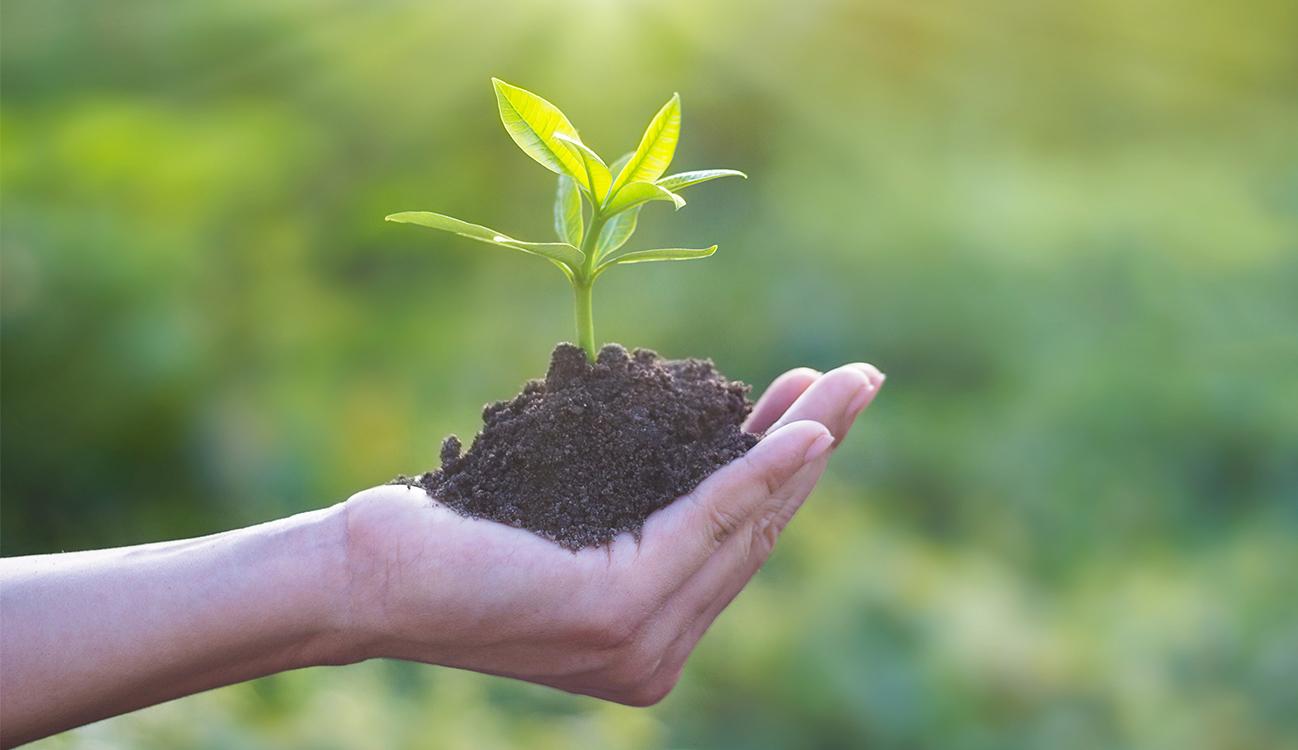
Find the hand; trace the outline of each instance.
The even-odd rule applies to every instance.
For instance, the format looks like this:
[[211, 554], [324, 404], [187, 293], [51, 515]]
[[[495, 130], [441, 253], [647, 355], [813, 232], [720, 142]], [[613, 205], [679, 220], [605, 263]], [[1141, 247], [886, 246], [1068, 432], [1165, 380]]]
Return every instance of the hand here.
[[347, 579], [350, 631], [360, 635], [358, 658], [395, 657], [503, 675], [631, 705], [652, 705], [674, 687], [685, 661], [707, 628], [767, 559], [779, 535], [820, 478], [831, 451], [881, 387], [885, 376], [868, 364], [852, 364], [823, 375], [809, 369], [792, 370], [776, 380], [759, 401], [744, 428], [768, 434], [749, 453], [716, 472], [690, 494], [648, 517], [640, 543], [625, 533], [608, 546], [572, 553], [531, 533], [484, 520], [465, 518], [429, 501], [423, 490], [391, 484], [358, 493], [345, 504], [347, 531]]

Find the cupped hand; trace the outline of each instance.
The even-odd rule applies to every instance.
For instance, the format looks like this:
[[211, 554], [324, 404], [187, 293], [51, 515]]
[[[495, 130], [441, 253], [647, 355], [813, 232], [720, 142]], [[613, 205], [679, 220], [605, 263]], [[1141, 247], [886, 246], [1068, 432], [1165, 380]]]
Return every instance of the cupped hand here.
[[701, 483], [695, 491], [649, 516], [639, 541], [624, 533], [607, 546], [573, 553], [531, 533], [486, 520], [465, 518], [431, 501], [422, 489], [391, 485], [363, 491], [346, 502], [348, 560], [346, 617], [360, 657], [402, 658], [511, 677], [631, 705], [655, 704], [674, 687], [686, 659], [706, 630], [767, 559], [779, 535], [819, 480], [833, 449], [882, 386], [885, 377], [873, 366], [857, 363], [823, 374], [802, 367], [776, 378], [756, 405], [744, 429], [766, 435], [754, 448]]

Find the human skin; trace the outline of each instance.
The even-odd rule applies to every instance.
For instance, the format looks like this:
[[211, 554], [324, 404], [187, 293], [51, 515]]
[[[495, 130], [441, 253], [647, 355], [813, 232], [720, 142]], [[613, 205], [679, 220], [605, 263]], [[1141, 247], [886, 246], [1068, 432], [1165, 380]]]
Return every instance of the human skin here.
[[100, 719], [201, 691], [290, 669], [398, 658], [501, 675], [635, 706], [654, 705], [675, 686], [686, 659], [711, 623], [767, 559], [779, 535], [818, 481], [833, 449], [884, 383], [879, 370], [860, 362], [822, 374], [804, 367], [777, 378], [756, 405], [745, 429], [767, 434], [749, 453], [716, 472], [691, 493], [649, 517], [639, 541], [624, 533], [607, 546], [570, 552], [530, 533], [480, 519], [464, 518], [430, 501], [422, 490], [392, 484], [365, 490], [332, 507], [212, 536], [124, 548], [1, 559], [0, 564], [0, 746], [9, 747]]

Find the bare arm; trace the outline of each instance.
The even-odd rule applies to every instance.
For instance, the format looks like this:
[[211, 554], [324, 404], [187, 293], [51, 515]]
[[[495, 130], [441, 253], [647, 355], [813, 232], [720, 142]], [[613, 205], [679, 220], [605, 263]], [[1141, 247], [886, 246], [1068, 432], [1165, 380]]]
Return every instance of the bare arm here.
[[819, 479], [831, 451], [884, 381], [869, 365], [849, 365], [822, 376], [810, 370], [794, 370], [774, 382], [755, 409], [747, 428], [768, 435], [745, 456], [718, 471], [691, 494], [649, 517], [640, 543], [623, 534], [607, 548], [571, 553], [532, 534], [495, 523], [456, 516], [409, 487], [387, 486], [368, 490], [330, 508], [203, 538], [125, 548], [0, 560], [0, 745], [9, 747], [79, 725], [204, 690], [304, 666], [339, 664], [380, 657], [409, 659], [503, 675], [634, 705], [651, 705], [669, 692], [698, 639], [771, 553], [775, 540]]
[[302, 666], [338, 660], [343, 652], [345, 619], [336, 609], [345, 557], [342, 506], [197, 539], [99, 551], [0, 559], [0, 740], [6, 748], [64, 729], [199, 691]]

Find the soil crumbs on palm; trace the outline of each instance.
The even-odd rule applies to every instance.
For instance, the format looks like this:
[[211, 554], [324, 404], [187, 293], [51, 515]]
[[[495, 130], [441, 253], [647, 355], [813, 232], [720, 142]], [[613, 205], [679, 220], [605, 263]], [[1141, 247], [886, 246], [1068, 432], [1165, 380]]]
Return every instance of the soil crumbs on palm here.
[[648, 515], [690, 491], [715, 470], [747, 452], [759, 438], [739, 429], [751, 408], [746, 384], [726, 380], [709, 360], [664, 360], [651, 350], [638, 349], [629, 354], [621, 345], [605, 345], [592, 366], [581, 349], [566, 343], [555, 347], [546, 379], [529, 381], [517, 397], [484, 407], [484, 426], [466, 454], [456, 436], [447, 437], [441, 448], [441, 468], [414, 478], [400, 477], [395, 482], [424, 488], [434, 499], [464, 515], [490, 519], [532, 531], [571, 550], [606, 544], [621, 532], [639, 533]]

